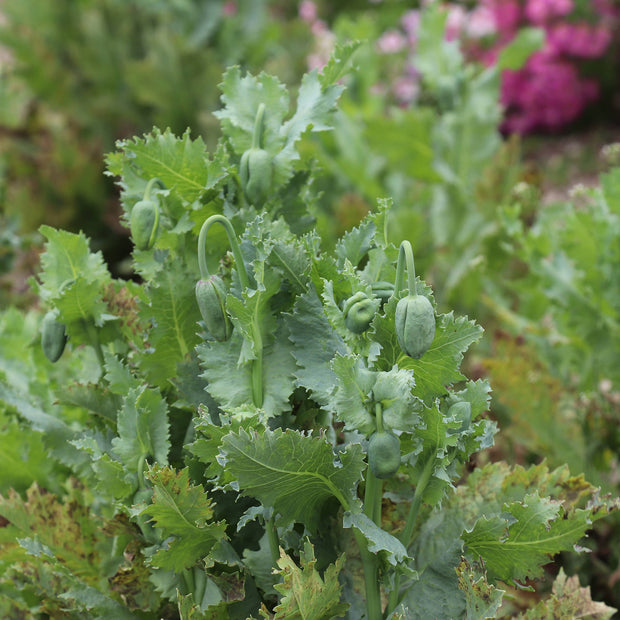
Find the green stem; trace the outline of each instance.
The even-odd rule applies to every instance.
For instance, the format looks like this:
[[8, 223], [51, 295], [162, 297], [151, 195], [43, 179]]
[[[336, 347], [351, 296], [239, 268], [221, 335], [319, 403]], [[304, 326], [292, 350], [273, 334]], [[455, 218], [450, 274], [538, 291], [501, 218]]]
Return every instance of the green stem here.
[[[398, 538], [407, 549], [411, 543], [412, 535], [415, 527], [419, 511], [421, 506], [424, 493], [432, 476], [434, 469], [434, 458], [429, 458], [418, 481], [405, 526], [405, 527]], [[399, 595], [400, 575], [396, 574], [393, 589], [390, 593], [385, 615], [388, 616], [395, 608], [399, 601]]]
[[279, 539], [276, 526], [275, 525], [275, 512], [265, 524], [265, 527], [269, 545], [272, 561], [274, 568], [277, 568], [277, 562], [280, 557], [280, 548]]
[[138, 480], [138, 489], [141, 490], [145, 488], [144, 479], [144, 469], [146, 461], [147, 454], [142, 453], [139, 458], [137, 470]]
[[408, 547], [411, 542], [413, 532], [416, 522], [419, 510], [422, 504], [423, 495], [433, 474], [435, 462], [433, 458], [429, 458], [418, 481], [405, 526], [399, 538], [405, 547]]
[[381, 506], [383, 487], [383, 481], [377, 478], [368, 467], [366, 473], [366, 479], [364, 499], [364, 513], [376, 524], [380, 526], [381, 524]]
[[410, 295], [417, 295], [416, 276], [412, 247], [409, 241], [405, 240], [400, 245], [395, 282], [394, 296], [398, 296], [403, 288], [405, 262], [407, 268], [408, 290]]
[[367, 615], [367, 620], [381, 620], [382, 616], [380, 587], [378, 576], [378, 560], [377, 556], [368, 550], [367, 542], [364, 536], [353, 527], [353, 533], [359, 548], [363, 566], [365, 586]]
[[[230, 220], [221, 214], [215, 214], [206, 219], [201, 228], [198, 241], [198, 257], [200, 273], [203, 280], [207, 280], [210, 276], [206, 260], [206, 239], [208, 231], [213, 224], [219, 223], [224, 226], [234, 257], [241, 284], [243, 289], [249, 288], [249, 278], [238, 242]], [[251, 374], [251, 386], [253, 402], [256, 407], [262, 407], [264, 399], [263, 372], [263, 348], [261, 331], [258, 322], [254, 319], [252, 327], [252, 333], [256, 358], [252, 361]]]
[[144, 191], [143, 198], [143, 200], [150, 200], [150, 194], [152, 190], [153, 184], [158, 183], [162, 189], [163, 188], [165, 187], [162, 181], [155, 177], [149, 180]]
[[[377, 478], [368, 466], [366, 473], [366, 483], [364, 499], [364, 513], [379, 526], [381, 526], [381, 516], [383, 485], [383, 481]], [[377, 432], [383, 432], [382, 411], [382, 407], [380, 403], [376, 403], [375, 408], [376, 412]]]
[[264, 121], [265, 103], [260, 103], [256, 114], [254, 127], [252, 139], [252, 149], [262, 149], [262, 144]]
[[89, 321], [85, 320], [84, 322], [90, 343], [94, 350], [98, 360], [102, 372], [102, 376], [105, 376], [105, 359], [102, 347], [100, 341], [98, 332], [96, 327]]
[[256, 319], [254, 319], [252, 325], [254, 346], [256, 357], [253, 361], [251, 370], [252, 396], [254, 405], [259, 408], [263, 406], [264, 398], [263, 371], [263, 348], [262, 337], [260, 327]]
[[244, 289], [249, 287], [249, 279], [245, 265], [236, 236], [235, 232], [229, 220], [223, 215], [219, 214], [215, 214], [206, 219], [201, 228], [198, 241], [198, 256], [200, 273], [203, 280], [209, 279], [210, 275], [207, 265], [206, 258], [206, 236], [211, 226], [215, 223], [219, 223], [224, 226], [234, 257], [241, 284]]

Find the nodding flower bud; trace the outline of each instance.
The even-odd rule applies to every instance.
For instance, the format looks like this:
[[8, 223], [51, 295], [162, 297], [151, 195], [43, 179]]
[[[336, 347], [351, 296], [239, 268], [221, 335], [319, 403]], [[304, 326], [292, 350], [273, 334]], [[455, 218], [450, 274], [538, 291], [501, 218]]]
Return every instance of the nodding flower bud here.
[[41, 330], [41, 344], [43, 352], [50, 362], [54, 363], [60, 358], [65, 348], [67, 337], [65, 329], [65, 325], [57, 321], [55, 311], [49, 311], [43, 318]]
[[370, 438], [368, 445], [368, 464], [374, 476], [380, 479], [386, 479], [394, 476], [400, 467], [401, 461], [400, 441], [398, 437], [390, 431], [383, 430], [375, 432]]
[[137, 202], [132, 209], [130, 217], [130, 227], [131, 233], [135, 246], [141, 250], [148, 250], [152, 248], [157, 237], [159, 226], [159, 208], [152, 200], [148, 199]]
[[242, 188], [247, 199], [251, 204], [258, 204], [266, 200], [269, 194], [271, 188], [273, 175], [273, 167], [271, 155], [265, 149], [251, 148], [243, 153], [240, 163], [240, 179]]
[[398, 342], [404, 353], [415, 359], [420, 358], [430, 347], [434, 338], [436, 324], [434, 310], [430, 301], [424, 295], [409, 295], [398, 301], [395, 313], [395, 330]]
[[233, 326], [225, 310], [225, 301], [227, 293], [224, 283], [220, 277], [216, 275], [212, 275], [207, 279], [202, 279], [197, 282], [196, 287], [196, 297], [201, 314], [208, 330], [215, 339], [219, 341], [225, 341], [229, 339], [231, 335]]
[[394, 294], [394, 285], [392, 282], [382, 281], [378, 281], [371, 284], [373, 295], [379, 299], [381, 304], [386, 303], [390, 297]]
[[273, 163], [271, 155], [263, 147], [264, 135], [264, 124], [265, 106], [262, 102], [258, 107], [255, 119], [251, 147], [242, 154], [239, 167], [239, 173], [241, 186], [247, 200], [252, 204], [258, 204], [266, 200], [272, 187], [273, 175]]
[[368, 297], [365, 293], [360, 291], [356, 293], [346, 301], [343, 310], [345, 324], [348, 330], [356, 334], [361, 334], [369, 328], [377, 309], [378, 302]]

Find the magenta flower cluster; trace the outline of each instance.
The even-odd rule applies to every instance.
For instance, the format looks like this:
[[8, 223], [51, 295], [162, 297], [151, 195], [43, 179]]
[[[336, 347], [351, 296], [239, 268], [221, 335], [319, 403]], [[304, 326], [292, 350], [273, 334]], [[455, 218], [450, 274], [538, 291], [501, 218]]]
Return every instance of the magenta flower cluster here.
[[560, 129], [578, 118], [589, 104], [599, 97], [600, 85], [594, 77], [585, 77], [581, 70], [584, 61], [601, 58], [607, 54], [618, 27], [619, 9], [612, 0], [588, 0], [579, 4], [578, 0], [481, 0], [480, 5], [491, 11], [497, 30], [494, 40], [479, 55], [479, 60], [492, 64], [500, 49], [515, 37], [521, 27], [530, 26], [542, 28], [546, 36], [544, 47], [532, 55], [520, 71], [505, 71], [502, 77], [502, 102], [505, 108], [504, 131], [523, 134], [538, 131], [554, 131]]
[[[422, 4], [440, 3], [447, 13], [445, 38], [459, 41], [466, 57], [489, 66], [495, 63], [501, 50], [525, 27], [538, 27], [545, 31], [544, 47], [533, 54], [520, 70], [502, 72], [501, 101], [504, 108], [503, 130], [507, 133], [528, 133], [559, 130], [578, 118], [600, 95], [600, 86], [596, 77], [586, 76], [582, 71], [584, 62], [603, 58], [612, 52], [614, 36], [620, 33], [620, 2], [616, 0], [480, 0], [470, 9], [460, 1], [422, 0]], [[399, 75], [387, 70], [384, 83], [376, 85], [376, 91], [392, 97], [399, 104], [405, 106], [414, 104], [420, 92], [419, 76], [414, 67], [420, 17], [419, 10], [413, 9], [404, 14], [398, 27], [386, 30], [376, 43], [378, 54], [404, 56], [412, 60]], [[316, 49], [309, 61], [311, 68], [323, 64], [334, 41], [333, 35], [317, 15], [317, 5], [311, 0], [303, 0], [299, 6], [300, 17], [309, 24], [315, 36]], [[382, 0], [368, 0], [376, 4]]]

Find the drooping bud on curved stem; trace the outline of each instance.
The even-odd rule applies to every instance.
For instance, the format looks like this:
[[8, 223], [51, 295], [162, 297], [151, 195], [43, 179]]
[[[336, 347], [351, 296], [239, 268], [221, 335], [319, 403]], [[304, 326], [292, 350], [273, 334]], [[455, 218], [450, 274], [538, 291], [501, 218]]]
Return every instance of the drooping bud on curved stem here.
[[[235, 261], [241, 285], [243, 289], [249, 288], [249, 279], [243, 258], [232, 224], [224, 215], [216, 214], [206, 219], [200, 230], [198, 242], [198, 257], [201, 279], [196, 286], [196, 296], [204, 321], [214, 337], [219, 340], [226, 340], [231, 335], [232, 325], [225, 311], [225, 289], [221, 280], [216, 276], [210, 274], [207, 265], [205, 252], [206, 246], [206, 236], [211, 226], [216, 223], [223, 225], [227, 235]], [[263, 348], [260, 327], [257, 321], [253, 321], [252, 328], [253, 347], [256, 357], [252, 362], [251, 373], [251, 386], [254, 405], [262, 408], [263, 400]]]
[[395, 330], [398, 342], [404, 353], [415, 359], [420, 358], [430, 347], [434, 339], [436, 323], [433, 306], [427, 297], [417, 294], [414, 263], [411, 245], [408, 241], [403, 241], [400, 247], [395, 284], [395, 294], [398, 295], [402, 289], [403, 279], [403, 256], [407, 264], [408, 286], [408, 295], [398, 301], [395, 314]]
[[142, 200], [138, 201], [132, 208], [130, 218], [130, 227], [131, 233], [135, 246], [141, 250], [148, 250], [152, 248], [158, 235], [160, 215], [158, 204], [150, 198], [151, 191], [154, 184], [157, 183], [163, 187], [163, 183], [157, 178], [152, 178], [148, 182], [144, 192]]
[[246, 198], [251, 204], [257, 204], [264, 201], [267, 197], [271, 188], [273, 176], [273, 165], [272, 158], [268, 151], [263, 148], [264, 119], [265, 106], [262, 102], [258, 108], [255, 120], [251, 148], [245, 151], [241, 158], [239, 166], [239, 175], [242, 188]]
[[220, 223], [225, 229], [235, 262], [240, 281], [243, 288], [249, 288], [249, 280], [235, 232], [229, 219], [220, 214], [215, 214], [206, 219], [201, 228], [198, 241], [198, 257], [200, 273], [203, 280], [209, 279], [211, 274], [209, 272], [206, 260], [206, 240], [207, 234], [211, 226], [216, 223]]

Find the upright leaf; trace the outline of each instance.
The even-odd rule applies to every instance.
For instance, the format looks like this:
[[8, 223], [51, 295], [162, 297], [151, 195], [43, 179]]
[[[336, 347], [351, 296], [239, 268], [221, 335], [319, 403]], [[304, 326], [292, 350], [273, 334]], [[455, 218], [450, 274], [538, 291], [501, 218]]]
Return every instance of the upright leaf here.
[[274, 620], [292, 620], [297, 617], [306, 620], [330, 620], [343, 617], [349, 605], [340, 601], [342, 587], [338, 580], [338, 576], [344, 564], [344, 555], [340, 556], [334, 564], [329, 565], [321, 578], [316, 566], [313, 547], [309, 541], [305, 541], [303, 550], [300, 560], [300, 568], [282, 549], [278, 562], [278, 573], [282, 578], [282, 582], [274, 586], [282, 596], [281, 600], [274, 610], [275, 612]]
[[162, 468], [155, 466], [148, 474], [154, 488], [153, 504], [149, 505], [143, 512], [152, 518], [155, 526], [162, 529], [166, 537], [173, 536], [174, 540], [165, 548], [160, 549], [152, 558], [152, 563], [160, 568], [173, 570], [179, 572], [194, 565], [198, 560], [206, 557], [217, 542], [226, 539], [226, 522], [214, 522], [212, 503], [204, 489], [189, 482], [189, 473], [187, 469], [177, 472], [167, 467]]
[[359, 445], [351, 445], [336, 458], [331, 445], [324, 438], [308, 436], [291, 430], [284, 432], [279, 428], [274, 431], [267, 430], [262, 433], [248, 433], [241, 429], [238, 433], [231, 433], [223, 438], [221, 451], [227, 460], [227, 468], [235, 478], [241, 493], [255, 497], [267, 506], [272, 506], [280, 516], [283, 523], [297, 522], [305, 524], [310, 531], [315, 531], [319, 523], [321, 506], [331, 498], [335, 498], [347, 509], [356, 504], [355, 491], [364, 467], [363, 454]]

